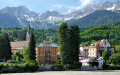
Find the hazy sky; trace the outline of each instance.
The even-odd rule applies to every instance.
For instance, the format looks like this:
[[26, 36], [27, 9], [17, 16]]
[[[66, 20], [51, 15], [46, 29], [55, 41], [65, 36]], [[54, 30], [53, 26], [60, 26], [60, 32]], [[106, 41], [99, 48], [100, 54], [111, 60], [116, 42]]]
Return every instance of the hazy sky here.
[[0, 0], [0, 11], [2, 8], [9, 7], [14, 7], [23, 5], [27, 7], [31, 10], [41, 14], [47, 11], [57, 11], [63, 13], [67, 13], [81, 9], [88, 5], [102, 2], [107, 1], [120, 1], [120, 0]]

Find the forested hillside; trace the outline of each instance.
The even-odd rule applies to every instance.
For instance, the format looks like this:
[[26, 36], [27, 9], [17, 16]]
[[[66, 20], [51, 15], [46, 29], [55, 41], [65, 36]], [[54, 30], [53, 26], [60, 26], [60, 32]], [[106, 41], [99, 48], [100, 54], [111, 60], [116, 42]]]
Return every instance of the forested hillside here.
[[[57, 32], [59, 31], [49, 29], [43, 30], [34, 30], [32, 27], [31, 29], [31, 34], [32, 32], [35, 36], [36, 43], [37, 45], [41, 42], [43, 42], [43, 40], [48, 40], [52, 39], [54, 42], [58, 43], [58, 39]], [[2, 33], [6, 33], [10, 35], [9, 36], [10, 41], [22, 41], [26, 40], [26, 38], [27, 28], [22, 29], [18, 28], [14, 28], [10, 29], [4, 29], [4, 32]]]
[[103, 39], [108, 39], [109, 43], [113, 45], [120, 45], [120, 23], [116, 23], [114, 24], [106, 24], [102, 25], [87, 29], [87, 30], [81, 33], [81, 41], [85, 43], [85, 41], [87, 45], [89, 43], [93, 40], [97, 40], [95, 41]]
[[[120, 23], [117, 23], [113, 24], [106, 24], [102, 25], [89, 28], [84, 29], [80, 29], [81, 33], [80, 32], [81, 41], [82, 45], [90, 45], [88, 44], [93, 43], [98, 40], [105, 39], [109, 39], [107, 40], [111, 43], [109, 44], [116, 45], [120, 45]], [[52, 39], [55, 43], [58, 43], [58, 32], [59, 31], [50, 29], [42, 30], [37, 30], [31, 29], [31, 32], [35, 35], [36, 45], [37, 45], [41, 42], [43, 42], [43, 40], [48, 40]], [[6, 29], [5, 28], [4, 33], [8, 33], [9, 35], [10, 40], [13, 41], [21, 41], [26, 40], [26, 36], [27, 28], [21, 29], [15, 28], [13, 29]]]

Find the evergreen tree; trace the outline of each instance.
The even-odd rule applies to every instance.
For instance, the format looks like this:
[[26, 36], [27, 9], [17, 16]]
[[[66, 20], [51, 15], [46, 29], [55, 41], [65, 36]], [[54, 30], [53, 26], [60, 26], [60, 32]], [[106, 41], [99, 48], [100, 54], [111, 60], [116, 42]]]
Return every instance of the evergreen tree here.
[[6, 61], [11, 58], [12, 53], [11, 50], [10, 42], [8, 36], [9, 35], [6, 35], [0, 34], [0, 61]]
[[35, 45], [35, 41], [34, 36], [35, 35], [31, 34], [29, 45], [29, 47], [30, 53], [29, 51], [30, 55], [29, 53], [29, 59], [32, 60], [36, 60], [36, 56]]
[[80, 34], [79, 36], [80, 32], [79, 27], [75, 25], [74, 26], [70, 26], [69, 33], [69, 38], [68, 36], [69, 40], [68, 38], [69, 46], [69, 50], [68, 48], [69, 52], [68, 50], [70, 56], [69, 57], [68, 59], [71, 61], [68, 63], [73, 64], [74, 62], [78, 62], [79, 60], [79, 55], [78, 57], [79, 53], [80, 37]]
[[6, 60], [11, 59], [12, 51], [11, 53], [11, 48], [10, 41], [7, 34], [5, 35], [6, 45], [6, 53], [5, 51], [6, 55]]
[[66, 23], [62, 23], [60, 27], [59, 28], [58, 32], [58, 36], [60, 48], [60, 53], [62, 57], [61, 60], [62, 65], [63, 64], [67, 64], [69, 60], [68, 61], [69, 56], [68, 51], [69, 46], [68, 43], [68, 27]]

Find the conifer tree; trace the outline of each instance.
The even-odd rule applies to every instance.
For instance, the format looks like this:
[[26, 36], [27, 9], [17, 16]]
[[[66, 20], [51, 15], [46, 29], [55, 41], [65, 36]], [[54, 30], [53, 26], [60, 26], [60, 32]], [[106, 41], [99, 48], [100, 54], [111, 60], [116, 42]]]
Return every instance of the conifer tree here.
[[69, 48], [68, 41], [68, 35], [67, 37], [68, 33], [68, 27], [66, 23], [62, 23], [60, 27], [59, 26], [58, 35], [60, 48], [60, 53], [62, 57], [61, 60], [62, 65], [63, 64], [67, 64], [69, 60], [66, 60], [69, 58], [68, 54], [69, 56], [68, 51], [68, 46]]
[[36, 56], [35, 45], [35, 41], [34, 36], [35, 35], [31, 34], [29, 45], [29, 51], [30, 55], [29, 53], [29, 59], [32, 60], [36, 60]]
[[71, 64], [75, 64], [73, 63], [79, 61], [79, 55], [78, 57], [79, 53], [80, 38], [80, 34], [79, 36], [80, 32], [79, 27], [74, 25], [75, 26], [70, 26], [69, 30], [68, 27], [66, 23], [61, 23], [63, 24], [59, 27], [58, 34], [60, 47], [60, 51], [62, 58], [61, 57], [61, 62], [64, 64], [69, 64], [67, 63]]
[[79, 55], [78, 57], [79, 53], [80, 37], [80, 34], [79, 36], [80, 32], [79, 27], [75, 25], [74, 26], [70, 26], [69, 32], [69, 36], [68, 39], [69, 37], [68, 43], [69, 41], [69, 53], [70, 51], [69, 55], [70, 53], [69, 61], [70, 59], [70, 64], [74, 64], [72, 63], [80, 61], [79, 60]]
[[5, 41], [6, 45], [6, 60], [10, 59], [12, 54], [11, 49], [10, 41], [7, 34], [5, 36], [6, 43]]

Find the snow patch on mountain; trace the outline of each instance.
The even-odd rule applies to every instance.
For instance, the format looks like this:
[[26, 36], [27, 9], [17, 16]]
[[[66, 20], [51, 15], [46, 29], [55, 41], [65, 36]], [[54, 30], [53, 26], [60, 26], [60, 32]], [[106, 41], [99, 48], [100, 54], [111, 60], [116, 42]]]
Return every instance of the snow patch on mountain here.
[[107, 10], [114, 10], [116, 8], [116, 4], [114, 4], [111, 8], [107, 8]]
[[18, 17], [17, 20], [21, 22], [21, 21]]

